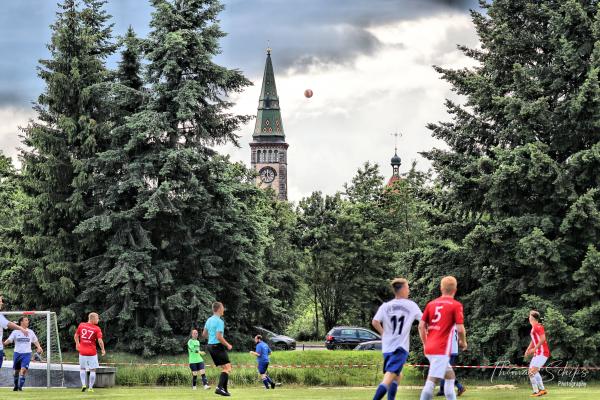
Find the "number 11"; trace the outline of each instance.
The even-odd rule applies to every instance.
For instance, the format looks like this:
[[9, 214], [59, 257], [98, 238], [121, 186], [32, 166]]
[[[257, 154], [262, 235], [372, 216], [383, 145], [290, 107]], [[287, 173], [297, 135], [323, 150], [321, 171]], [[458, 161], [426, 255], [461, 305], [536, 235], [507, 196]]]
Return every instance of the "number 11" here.
[[403, 315], [399, 318], [398, 319], [396, 315], [394, 315], [391, 317], [391, 321], [393, 324], [393, 333], [397, 331], [396, 330], [398, 322], [399, 322], [399, 325], [397, 334], [400, 335], [402, 332], [405, 316]]

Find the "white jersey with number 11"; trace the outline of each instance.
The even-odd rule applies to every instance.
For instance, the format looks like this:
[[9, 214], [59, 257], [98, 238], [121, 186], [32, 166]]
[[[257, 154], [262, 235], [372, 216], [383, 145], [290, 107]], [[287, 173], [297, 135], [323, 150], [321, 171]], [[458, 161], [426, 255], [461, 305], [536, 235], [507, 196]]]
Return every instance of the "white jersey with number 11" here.
[[374, 318], [383, 324], [382, 349], [382, 353], [391, 353], [401, 347], [409, 353], [410, 335], [411, 328], [415, 320], [420, 320], [422, 313], [419, 307], [414, 301], [407, 299], [394, 299], [381, 305]]

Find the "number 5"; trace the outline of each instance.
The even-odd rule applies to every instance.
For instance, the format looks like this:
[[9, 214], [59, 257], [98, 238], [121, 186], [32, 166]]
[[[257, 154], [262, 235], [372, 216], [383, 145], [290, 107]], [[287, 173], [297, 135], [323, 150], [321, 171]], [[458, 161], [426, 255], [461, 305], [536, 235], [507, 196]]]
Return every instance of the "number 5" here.
[[438, 322], [441, 318], [442, 316], [440, 310], [444, 307], [442, 306], [436, 306], [435, 309], [434, 313], [435, 317], [434, 318], [431, 322], [433, 323]]

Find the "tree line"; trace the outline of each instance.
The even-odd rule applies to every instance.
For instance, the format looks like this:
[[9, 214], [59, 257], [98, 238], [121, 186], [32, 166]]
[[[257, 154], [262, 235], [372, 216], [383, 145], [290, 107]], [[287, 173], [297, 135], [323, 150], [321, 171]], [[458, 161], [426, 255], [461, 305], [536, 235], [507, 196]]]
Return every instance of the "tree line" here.
[[[313, 193], [295, 205], [274, 200], [272, 194], [254, 187], [254, 173], [214, 151], [215, 144], [237, 143], [236, 132], [250, 117], [231, 114], [229, 95], [250, 85], [241, 72], [214, 64], [222, 35], [216, 18], [223, 7], [215, 0], [151, 0], [154, 9], [148, 37], [139, 39], [131, 29], [122, 37], [113, 39], [111, 22], [100, 0], [64, 0], [53, 25], [49, 59], [40, 61], [39, 74], [46, 86], [34, 107], [38, 117], [23, 129], [22, 168], [17, 172], [6, 157], [0, 158], [0, 261], [2, 290], [20, 307], [58, 310], [61, 326], [67, 331], [88, 311], [101, 310], [109, 344], [148, 355], [181, 350], [177, 336], [206, 317], [212, 300], [225, 302], [228, 330], [241, 344], [256, 325], [320, 339], [329, 328], [342, 323], [368, 325], [378, 304], [390, 298], [386, 281], [397, 275], [409, 278], [413, 298], [422, 306], [438, 294], [439, 278], [452, 273], [459, 281], [458, 299], [464, 303], [473, 363], [520, 359], [528, 337], [527, 312], [532, 307], [542, 312], [554, 357], [588, 363], [598, 362], [600, 312], [599, 197], [600, 155], [600, 14], [598, 1], [496, 1], [471, 14], [481, 47], [458, 49], [477, 62], [475, 67], [456, 70], [435, 67], [463, 100], [446, 102], [450, 120], [427, 126], [447, 146], [423, 153], [432, 162], [432, 172], [418, 172], [415, 166], [391, 187], [386, 187], [378, 166], [365, 162], [350, 182], [334, 194]], [[116, 69], [107, 68], [106, 59], [117, 51], [121, 57]]]

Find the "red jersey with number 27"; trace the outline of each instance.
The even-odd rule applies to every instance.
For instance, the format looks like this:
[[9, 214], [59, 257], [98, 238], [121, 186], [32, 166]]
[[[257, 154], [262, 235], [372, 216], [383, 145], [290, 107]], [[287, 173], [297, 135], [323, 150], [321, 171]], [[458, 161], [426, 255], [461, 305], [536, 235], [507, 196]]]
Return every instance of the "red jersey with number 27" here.
[[96, 325], [84, 322], [79, 324], [76, 333], [79, 337], [80, 344], [79, 351], [80, 355], [85, 356], [93, 356], [97, 355], [96, 342], [98, 339], [102, 339], [102, 332], [100, 328]]
[[427, 324], [427, 338], [424, 351], [426, 355], [450, 355], [455, 327], [455, 324], [464, 324], [463, 308], [462, 304], [449, 296], [442, 296], [428, 303], [423, 313], [422, 320]]

